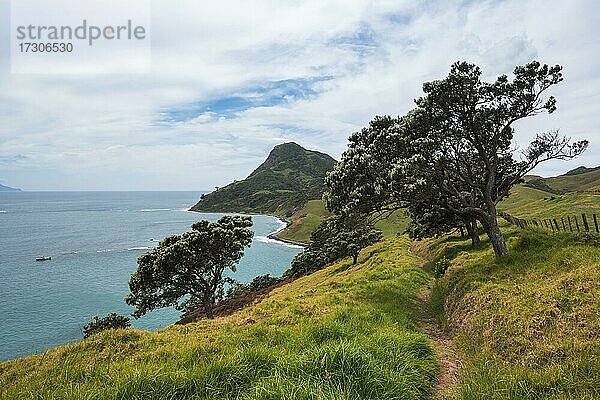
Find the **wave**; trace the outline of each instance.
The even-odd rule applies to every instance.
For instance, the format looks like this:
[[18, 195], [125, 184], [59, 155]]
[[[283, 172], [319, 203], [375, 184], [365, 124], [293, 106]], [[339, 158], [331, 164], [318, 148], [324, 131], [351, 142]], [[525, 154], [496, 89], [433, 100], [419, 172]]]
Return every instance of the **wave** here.
[[304, 249], [304, 247], [299, 245], [288, 243], [278, 240], [270, 238], [266, 236], [256, 236], [255, 239], [256, 241], [264, 243], [281, 245], [289, 248], [300, 249]]
[[8, 211], [2, 210], [0, 210], [0, 213], [8, 213]]
[[171, 209], [167, 208], [161, 208], [159, 209], [142, 209], [138, 211], [143, 212], [154, 212], [167, 211], [171, 211]]
[[116, 250], [108, 249], [100, 249], [102, 250], [97, 250], [96, 253], [106, 253], [115, 251]]
[[144, 246], [140, 246], [138, 247], [132, 247], [127, 249], [127, 251], [142, 250], [151, 250], [152, 248], [153, 247]]

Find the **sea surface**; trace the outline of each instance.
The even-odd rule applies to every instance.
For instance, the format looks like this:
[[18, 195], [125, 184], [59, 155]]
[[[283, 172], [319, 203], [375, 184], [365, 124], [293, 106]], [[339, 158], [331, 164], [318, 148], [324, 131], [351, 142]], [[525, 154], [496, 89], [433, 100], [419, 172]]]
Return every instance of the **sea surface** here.
[[[33, 353], [39, 353], [58, 345], [82, 339], [81, 328], [96, 315], [104, 315], [111, 312], [128, 315], [134, 310], [123, 301], [128, 292], [128, 279], [136, 267], [137, 257], [154, 247], [162, 237], [190, 230], [191, 223], [201, 219], [216, 220], [223, 214], [203, 214], [186, 211], [199, 199], [201, 192], [20, 192], [14, 193], [0, 193], [0, 360], [6, 360]], [[281, 228], [283, 223], [274, 217], [264, 216], [253, 216], [255, 236], [252, 244], [239, 263], [237, 272], [228, 274], [240, 282], [249, 282], [256, 276], [266, 274], [280, 276], [289, 266], [291, 261], [301, 248], [268, 239], [267, 235]], [[153, 330], [170, 325], [176, 321], [180, 313], [173, 309], [161, 309], [131, 322], [134, 327]], [[39, 256], [51, 256], [53, 260], [40, 262], [35, 260]]]

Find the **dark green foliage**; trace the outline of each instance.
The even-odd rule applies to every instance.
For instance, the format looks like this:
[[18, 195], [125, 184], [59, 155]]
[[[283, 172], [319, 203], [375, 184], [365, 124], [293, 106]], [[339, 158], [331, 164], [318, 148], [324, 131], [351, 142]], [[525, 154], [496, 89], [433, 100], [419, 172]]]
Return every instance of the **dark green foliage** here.
[[129, 317], [119, 315], [115, 313], [111, 313], [102, 318], [95, 316], [94, 319], [83, 327], [83, 335], [85, 339], [92, 335], [105, 330], [112, 329], [124, 329], [129, 328], [131, 324]]
[[416, 237], [440, 233], [452, 226], [470, 224], [476, 219], [480, 222], [491, 241], [497, 256], [508, 254], [506, 244], [497, 222], [496, 205], [507, 197], [511, 188], [522, 181], [524, 176], [541, 163], [553, 159], [570, 159], [582, 153], [588, 145], [587, 141], [573, 143], [554, 132], [538, 134], [521, 156], [516, 158], [512, 142], [514, 131], [513, 124], [519, 120], [545, 112], [552, 113], [557, 108], [554, 97], [542, 98], [548, 89], [562, 80], [562, 67], [543, 65], [535, 61], [523, 66], [515, 67], [513, 80], [502, 74], [494, 83], [482, 82], [480, 67], [464, 62], [454, 63], [447, 78], [423, 84], [425, 95], [416, 101], [417, 107], [402, 118], [376, 117], [368, 127], [350, 136], [348, 149], [327, 179], [328, 189], [325, 197], [329, 209], [343, 215], [375, 215], [402, 207], [407, 208], [413, 222], [410, 232]]
[[348, 148], [340, 160], [326, 178], [327, 190], [324, 196], [328, 210], [339, 215], [366, 215], [386, 213], [403, 207], [398, 198], [390, 180], [390, 172], [397, 159], [408, 157], [412, 154], [411, 143], [415, 138], [411, 136], [411, 131], [406, 129], [402, 118], [393, 118], [389, 116], [377, 116], [361, 131], [353, 133], [349, 138]]
[[215, 223], [204, 220], [193, 223], [191, 232], [165, 238], [159, 244], [156, 249], [146, 253], [138, 258], [138, 270], [132, 274], [129, 284], [131, 292], [126, 298], [127, 304], [137, 307], [133, 315], [137, 318], [154, 309], [173, 306], [180, 310], [188, 311], [202, 306], [208, 318], [212, 318], [212, 309], [216, 301], [222, 296], [224, 285], [229, 281], [223, 277], [224, 270], [228, 268], [235, 272], [236, 264], [243, 255], [245, 247], [249, 246], [254, 232], [249, 229], [252, 225], [252, 217], [240, 216], [224, 216]]
[[584, 166], [581, 166], [571, 170], [564, 174], [566, 176], [571, 176], [578, 175], [590, 172], [592, 172], [600, 170], [600, 167], [590, 168], [588, 168]]
[[514, 185], [521, 182], [524, 176], [541, 163], [553, 159], [568, 159], [578, 156], [587, 148], [587, 141], [573, 143], [553, 132], [539, 134], [521, 155], [520, 159], [516, 159], [512, 145], [514, 130], [513, 125], [516, 121], [545, 112], [552, 113], [556, 108], [555, 97], [542, 98], [546, 91], [552, 86], [562, 81], [562, 67], [543, 65], [535, 61], [523, 66], [516, 66], [512, 82], [506, 75], [499, 76], [494, 83], [481, 82], [481, 70], [473, 64], [458, 62], [453, 65], [448, 76], [441, 80], [425, 83], [423, 87], [425, 95], [416, 101], [417, 106], [412, 123], [413, 128], [421, 131], [424, 139], [418, 150], [420, 156], [402, 161], [398, 175], [403, 185], [410, 188], [425, 184], [427, 188], [448, 197], [450, 201], [445, 204], [448, 210], [462, 217], [475, 218], [481, 222], [492, 243], [497, 257], [508, 253], [504, 238], [498, 227], [496, 205], [507, 196]]
[[344, 257], [352, 256], [354, 265], [356, 263], [360, 250], [368, 246], [381, 240], [383, 236], [381, 231], [374, 229], [372, 225], [353, 219], [336, 216], [332, 216], [324, 221], [315, 229], [311, 235], [311, 242], [307, 249], [293, 260], [291, 268], [284, 275], [289, 276], [297, 277], [313, 272], [322, 268], [334, 261]]
[[249, 284], [244, 284], [236, 282], [231, 285], [227, 291], [226, 298], [228, 299], [243, 296], [253, 292], [256, 292], [281, 282], [281, 278], [274, 277], [269, 274], [257, 276]]
[[434, 263], [432, 271], [436, 278], [441, 278], [446, 272], [449, 267], [451, 262], [448, 258], [444, 257], [443, 257]]
[[326, 154], [304, 149], [295, 143], [286, 143], [277, 146], [272, 150], [265, 162], [261, 165], [245, 179], [230, 184], [202, 197], [200, 201], [192, 208], [193, 211], [210, 212], [278, 213], [290, 215], [297, 208], [305, 204], [308, 200], [321, 198], [324, 190], [324, 180], [326, 173], [332, 169], [335, 164], [335, 160]]

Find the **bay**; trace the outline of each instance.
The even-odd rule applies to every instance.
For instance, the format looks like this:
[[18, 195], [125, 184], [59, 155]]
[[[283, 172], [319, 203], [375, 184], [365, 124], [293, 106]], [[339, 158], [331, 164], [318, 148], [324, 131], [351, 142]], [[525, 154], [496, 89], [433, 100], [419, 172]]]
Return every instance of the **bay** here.
[[[23, 192], [0, 194], [0, 360], [7, 360], [28, 354], [41, 352], [58, 345], [82, 339], [81, 329], [94, 315], [104, 315], [110, 312], [128, 315], [134, 310], [123, 302], [123, 298], [128, 294], [128, 279], [136, 267], [137, 257], [155, 246], [163, 237], [188, 231], [192, 223], [200, 219], [217, 220], [222, 214], [201, 214], [187, 211], [198, 199], [202, 192]], [[291, 260], [302, 249], [266, 238], [268, 234], [282, 228], [282, 221], [270, 216], [253, 216], [255, 236], [252, 245], [239, 263], [237, 272], [228, 274], [240, 282], [249, 282], [256, 276], [266, 274], [279, 276], [289, 267]], [[131, 323], [136, 328], [154, 330], [167, 326], [177, 320], [180, 313], [172, 308], [152, 312]], [[39, 256], [51, 256], [53, 260], [41, 262], [34, 260]]]

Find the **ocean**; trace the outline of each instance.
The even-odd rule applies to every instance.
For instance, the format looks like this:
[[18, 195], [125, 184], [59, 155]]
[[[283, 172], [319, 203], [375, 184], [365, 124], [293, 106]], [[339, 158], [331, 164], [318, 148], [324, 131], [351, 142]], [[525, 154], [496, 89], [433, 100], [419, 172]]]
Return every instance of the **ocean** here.
[[[189, 230], [192, 223], [201, 219], [216, 220], [223, 214], [204, 214], [186, 211], [199, 199], [201, 192], [21, 192], [17, 193], [0, 193], [0, 360], [7, 360], [33, 353], [39, 353], [55, 346], [83, 339], [81, 328], [95, 316], [114, 312], [128, 316], [134, 310], [123, 301], [128, 292], [128, 279], [135, 270], [137, 257], [155, 246], [163, 237]], [[255, 236], [252, 244], [239, 263], [237, 271], [228, 275], [241, 282], [249, 282], [256, 276], [266, 274], [278, 276], [288, 269], [291, 261], [302, 249], [270, 239], [266, 235], [282, 228], [282, 221], [270, 216], [253, 216]], [[137, 320], [132, 319], [132, 327], [153, 330], [170, 325], [178, 319], [180, 312], [170, 308], [151, 312]], [[36, 261], [37, 256], [52, 256], [50, 261]]]

